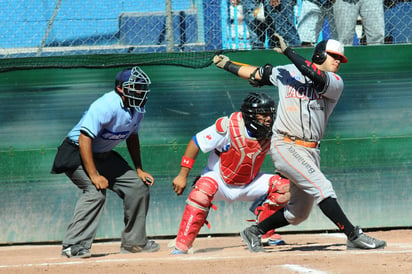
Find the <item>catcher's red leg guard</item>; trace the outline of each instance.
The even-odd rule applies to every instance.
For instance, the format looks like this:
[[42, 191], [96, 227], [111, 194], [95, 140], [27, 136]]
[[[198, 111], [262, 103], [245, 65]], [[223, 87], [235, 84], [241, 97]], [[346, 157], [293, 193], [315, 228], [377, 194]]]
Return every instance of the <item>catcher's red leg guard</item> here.
[[269, 203], [278, 205], [279, 206], [283, 207], [287, 204], [290, 199], [290, 185], [289, 180], [278, 175], [275, 175], [270, 178], [269, 183], [268, 197]]
[[[270, 216], [282, 208], [286, 205], [290, 198], [290, 194], [289, 190], [290, 186], [289, 184], [289, 180], [278, 175], [275, 175], [270, 178], [269, 183], [268, 197], [262, 204], [261, 206], [257, 207], [255, 211], [256, 217], [257, 224]], [[262, 236], [262, 242], [266, 242], [270, 240], [279, 240], [280, 235], [275, 234], [275, 230], [269, 230], [266, 234]]]
[[267, 199], [262, 203], [262, 205], [256, 208], [255, 213], [257, 216], [257, 222], [260, 222], [267, 218], [286, 205], [290, 198], [290, 194], [289, 190], [290, 186], [289, 184], [289, 180], [278, 175], [275, 175], [270, 178], [269, 183], [269, 187]]
[[176, 247], [181, 250], [186, 252], [191, 246], [205, 222], [214, 196], [218, 189], [218, 185], [217, 182], [209, 177], [201, 177], [197, 182], [194, 189], [191, 191], [187, 200], [187, 204], [184, 211], [176, 240]]

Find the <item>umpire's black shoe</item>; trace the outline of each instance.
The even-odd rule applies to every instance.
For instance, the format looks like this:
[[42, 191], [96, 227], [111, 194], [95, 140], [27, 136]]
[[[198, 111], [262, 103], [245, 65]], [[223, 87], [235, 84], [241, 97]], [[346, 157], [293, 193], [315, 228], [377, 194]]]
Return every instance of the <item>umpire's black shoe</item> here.
[[160, 249], [160, 245], [154, 241], [152, 240], [148, 240], [145, 246], [131, 246], [121, 245], [120, 253], [130, 253], [149, 252], [155, 252], [159, 250]]
[[266, 250], [262, 247], [261, 238], [262, 233], [261, 233], [256, 225], [253, 225], [240, 232], [240, 234], [243, 240], [247, 245], [250, 251], [253, 252], [266, 252]]
[[74, 245], [72, 246], [63, 246], [62, 252], [62, 256], [66, 256], [68, 258], [90, 258], [91, 256], [90, 250], [80, 245]]
[[353, 231], [348, 238], [347, 243], [347, 249], [378, 249], [383, 248], [386, 246], [386, 242], [381, 240], [376, 239], [372, 237], [365, 235], [360, 227], [356, 226]]

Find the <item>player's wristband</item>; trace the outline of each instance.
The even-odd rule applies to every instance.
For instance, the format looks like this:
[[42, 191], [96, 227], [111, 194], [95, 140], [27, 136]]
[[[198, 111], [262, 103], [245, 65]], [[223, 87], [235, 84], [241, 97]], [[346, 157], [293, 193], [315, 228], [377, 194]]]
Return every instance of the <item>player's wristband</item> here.
[[195, 160], [187, 157], [185, 156], [183, 156], [181, 162], [181, 167], [186, 167], [190, 169], [192, 168], [195, 162]]
[[240, 68], [240, 65], [235, 64], [230, 61], [229, 61], [225, 64], [224, 68], [225, 70], [234, 74], [237, 76], [238, 76], [238, 72]]

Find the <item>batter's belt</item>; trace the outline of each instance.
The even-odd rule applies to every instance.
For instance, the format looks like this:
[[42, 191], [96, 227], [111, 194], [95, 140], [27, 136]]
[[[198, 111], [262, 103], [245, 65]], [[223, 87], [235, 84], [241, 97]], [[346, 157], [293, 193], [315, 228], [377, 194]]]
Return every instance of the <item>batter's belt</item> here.
[[301, 139], [295, 137], [285, 136], [284, 135], [283, 140], [286, 142], [293, 143], [300, 146], [311, 148], [317, 148], [321, 145], [320, 144], [319, 142], [315, 142], [305, 141]]

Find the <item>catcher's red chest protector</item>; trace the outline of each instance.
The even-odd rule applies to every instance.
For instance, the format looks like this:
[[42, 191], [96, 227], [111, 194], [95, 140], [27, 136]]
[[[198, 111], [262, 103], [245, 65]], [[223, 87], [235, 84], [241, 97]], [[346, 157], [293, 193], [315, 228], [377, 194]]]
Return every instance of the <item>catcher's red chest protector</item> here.
[[230, 131], [231, 145], [229, 150], [220, 154], [220, 169], [221, 175], [227, 184], [232, 185], [245, 185], [250, 183], [259, 171], [267, 153], [270, 148], [270, 139], [257, 140], [257, 139], [248, 137], [241, 112], [235, 112], [230, 116], [229, 121], [228, 130]]

